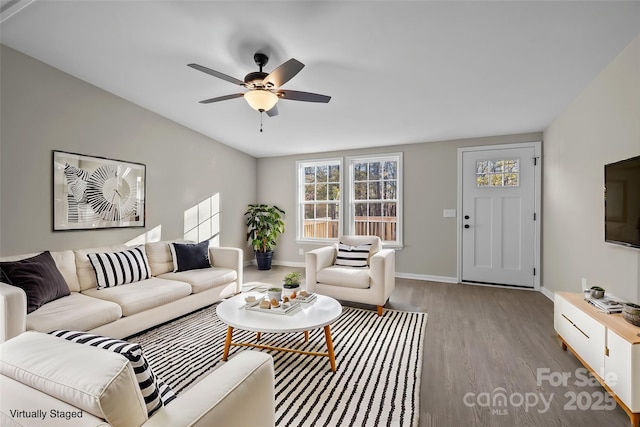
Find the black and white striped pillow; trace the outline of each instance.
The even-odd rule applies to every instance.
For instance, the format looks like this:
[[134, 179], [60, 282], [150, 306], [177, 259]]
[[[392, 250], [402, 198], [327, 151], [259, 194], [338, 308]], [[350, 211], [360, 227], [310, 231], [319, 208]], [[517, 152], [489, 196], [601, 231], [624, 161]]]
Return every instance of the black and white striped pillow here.
[[144, 398], [148, 414], [150, 416], [161, 407], [167, 404], [177, 397], [175, 393], [160, 379], [156, 377], [143, 354], [141, 346], [138, 344], [79, 331], [58, 330], [50, 332], [51, 335], [76, 343], [89, 345], [121, 354], [129, 360], [134, 370], [139, 387]]
[[129, 250], [120, 252], [104, 253], [96, 253], [88, 254], [88, 257], [95, 272], [97, 281], [97, 289], [101, 289], [135, 282], [147, 279], [151, 277], [150, 269], [146, 253], [143, 246], [139, 246]]
[[338, 253], [336, 258], [335, 265], [342, 266], [362, 268], [367, 266], [369, 254], [372, 244], [366, 244], [355, 246], [348, 245], [340, 242], [338, 246]]

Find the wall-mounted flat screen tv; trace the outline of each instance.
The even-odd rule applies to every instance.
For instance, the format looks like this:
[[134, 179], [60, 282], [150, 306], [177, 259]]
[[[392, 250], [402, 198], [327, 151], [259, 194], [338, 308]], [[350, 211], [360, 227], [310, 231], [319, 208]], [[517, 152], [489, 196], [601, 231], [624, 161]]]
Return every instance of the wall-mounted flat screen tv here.
[[607, 242], [640, 249], [640, 156], [609, 164], [604, 165], [605, 187], [605, 241]]

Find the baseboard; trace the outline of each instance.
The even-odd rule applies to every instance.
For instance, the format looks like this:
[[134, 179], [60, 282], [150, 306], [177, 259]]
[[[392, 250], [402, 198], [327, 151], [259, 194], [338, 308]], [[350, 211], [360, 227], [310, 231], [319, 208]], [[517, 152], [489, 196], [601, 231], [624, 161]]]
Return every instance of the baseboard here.
[[428, 275], [409, 273], [396, 272], [396, 277], [399, 278], [418, 280], [427, 281], [439, 282], [450, 283], [458, 283], [457, 277], [455, 277]]
[[[295, 267], [301, 268], [305, 268], [305, 262], [294, 262], [284, 261], [272, 260], [272, 265], [276, 266]], [[257, 266], [257, 263], [255, 259], [249, 261], [245, 261], [244, 264], [245, 267], [250, 266]]]
[[540, 292], [545, 296], [552, 301], [554, 301], [554, 293], [546, 288], [544, 287], [540, 287]]

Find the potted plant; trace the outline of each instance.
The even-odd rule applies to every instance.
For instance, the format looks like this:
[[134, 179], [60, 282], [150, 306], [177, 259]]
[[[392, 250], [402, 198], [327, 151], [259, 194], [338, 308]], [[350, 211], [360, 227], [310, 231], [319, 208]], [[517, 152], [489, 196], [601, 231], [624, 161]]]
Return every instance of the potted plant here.
[[287, 274], [284, 278], [284, 282], [283, 286], [286, 292], [286, 296], [287, 296], [294, 292], [298, 291], [300, 287], [301, 273], [296, 271]]
[[286, 212], [276, 206], [270, 206], [263, 204], [250, 204], [246, 212], [248, 232], [247, 237], [255, 252], [259, 270], [267, 270], [271, 269], [271, 263], [273, 256], [273, 249], [276, 245], [276, 241], [279, 235], [284, 232], [285, 226], [282, 217]]

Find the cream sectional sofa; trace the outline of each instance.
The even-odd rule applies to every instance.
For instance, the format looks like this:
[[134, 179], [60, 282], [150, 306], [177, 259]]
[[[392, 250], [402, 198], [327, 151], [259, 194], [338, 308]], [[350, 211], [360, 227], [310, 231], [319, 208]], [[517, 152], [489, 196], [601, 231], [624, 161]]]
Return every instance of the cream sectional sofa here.
[[[149, 243], [144, 245], [152, 277], [134, 283], [97, 290], [96, 275], [87, 254], [124, 251], [131, 248], [126, 246], [106, 247], [77, 250], [67, 250], [51, 252], [56, 265], [69, 287], [70, 295], [54, 300], [27, 314], [26, 294], [23, 290], [15, 286], [0, 282], [0, 343], [29, 330], [45, 332], [62, 329], [79, 330], [117, 338], [124, 338], [218, 301], [241, 291], [243, 260], [242, 249], [219, 247], [209, 247], [210, 268], [173, 272], [173, 258], [167, 241]], [[28, 254], [1, 258], [0, 262], [21, 260], [38, 254]]]
[[250, 351], [241, 352], [149, 417], [130, 361], [120, 354], [91, 346], [73, 343], [47, 334], [30, 331], [21, 334], [0, 345], [0, 425], [9, 427], [34, 426], [111, 426], [115, 427], [218, 426], [275, 426], [274, 371], [272, 357], [265, 353]]

